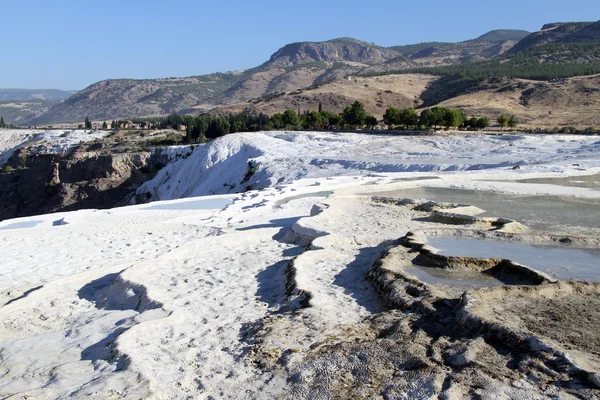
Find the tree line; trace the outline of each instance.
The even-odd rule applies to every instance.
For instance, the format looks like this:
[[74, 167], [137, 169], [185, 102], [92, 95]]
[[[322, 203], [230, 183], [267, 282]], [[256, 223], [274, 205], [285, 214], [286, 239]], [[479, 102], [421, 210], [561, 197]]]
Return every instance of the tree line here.
[[[290, 109], [268, 116], [262, 113], [252, 114], [245, 112], [220, 116], [204, 115], [195, 116], [172, 114], [168, 116], [132, 121], [141, 124], [150, 124], [157, 129], [185, 129], [187, 143], [201, 143], [230, 133], [269, 130], [328, 130], [374, 128], [381, 122], [374, 116], [367, 113], [361, 101], [356, 101], [338, 114], [323, 109], [319, 102], [319, 111], [310, 111], [298, 112]], [[490, 126], [490, 118], [486, 116], [468, 118], [466, 114], [460, 110], [436, 106], [422, 111], [420, 115], [413, 107], [403, 108], [389, 107], [383, 116], [383, 123], [390, 129], [405, 129], [458, 128], [472, 130], [481, 130]], [[515, 128], [519, 122], [515, 115], [503, 114], [496, 119], [501, 128], [511, 127]]]
[[174, 113], [164, 117], [158, 117], [146, 119], [135, 119], [131, 122], [142, 124], [150, 124], [157, 129], [178, 129], [184, 126], [186, 133], [186, 139], [188, 143], [198, 143], [231, 133], [240, 132], [248, 132], [266, 130], [290, 130], [309, 129], [314, 130], [327, 129], [334, 130], [341, 129], [374, 128], [379, 122], [375, 116], [368, 114], [363, 105], [360, 101], [356, 101], [351, 105], [345, 108], [342, 113], [337, 114], [322, 109], [321, 103], [319, 103], [319, 111], [297, 111], [289, 109], [271, 116], [262, 113], [252, 114], [247, 112], [218, 116], [206, 115], [192, 116], [188, 115], [182, 116]]
[[[439, 128], [459, 128], [471, 130], [479, 130], [484, 129], [490, 126], [490, 118], [486, 116], [468, 118], [466, 114], [460, 110], [436, 106], [425, 110], [418, 114], [414, 108], [410, 107], [401, 109], [393, 107], [388, 108], [383, 117], [383, 122], [387, 125], [389, 129], [422, 129]], [[503, 114], [496, 119], [501, 128], [511, 127], [516, 128], [519, 122], [515, 115]]]

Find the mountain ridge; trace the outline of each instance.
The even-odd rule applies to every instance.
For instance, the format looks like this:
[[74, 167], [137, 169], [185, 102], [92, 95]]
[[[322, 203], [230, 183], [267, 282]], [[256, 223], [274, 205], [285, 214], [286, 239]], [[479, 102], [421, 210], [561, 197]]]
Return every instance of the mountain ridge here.
[[600, 38], [600, 22], [583, 23], [554, 23], [544, 25], [545, 30], [532, 33], [520, 30], [500, 29], [487, 32], [477, 38], [457, 43], [434, 42], [411, 45], [385, 47], [353, 38], [343, 37], [320, 42], [297, 42], [288, 44], [275, 51], [267, 61], [254, 68], [233, 73], [222, 73], [180, 78], [104, 80], [93, 84], [42, 114], [25, 122], [34, 125], [77, 122], [88, 116], [94, 120], [157, 116], [172, 113], [201, 113], [219, 107], [248, 102], [257, 99], [300, 90], [362, 73], [384, 73], [414, 68], [453, 65], [493, 59], [550, 43], [580, 40], [586, 42]]
[[4, 89], [0, 89], [0, 101], [19, 101], [42, 100], [51, 102], [55, 102], [67, 99], [79, 91], [76, 90], [44, 89], [31, 89], [9, 88]]

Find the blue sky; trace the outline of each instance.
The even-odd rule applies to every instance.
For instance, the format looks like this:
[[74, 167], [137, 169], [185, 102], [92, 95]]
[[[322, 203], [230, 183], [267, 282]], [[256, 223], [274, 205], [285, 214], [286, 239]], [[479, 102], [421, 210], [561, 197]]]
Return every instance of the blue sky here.
[[196, 75], [213, 72], [250, 68], [260, 64], [279, 48], [288, 43], [300, 41], [318, 41], [348, 36], [385, 46], [432, 41], [459, 41], [473, 38], [493, 29], [514, 29], [537, 30], [546, 22], [600, 20], [600, 0], [569, 0], [444, 1], [436, 0], [423, 1], [379, 0], [375, 1], [301, 0], [284, 1], [264, 0], [247, 1], [177, 0], [168, 1], [146, 0], [12, 0], [3, 3], [0, 9], [0, 88], [42, 88], [81, 89], [99, 80], [111, 78], [149, 78]]

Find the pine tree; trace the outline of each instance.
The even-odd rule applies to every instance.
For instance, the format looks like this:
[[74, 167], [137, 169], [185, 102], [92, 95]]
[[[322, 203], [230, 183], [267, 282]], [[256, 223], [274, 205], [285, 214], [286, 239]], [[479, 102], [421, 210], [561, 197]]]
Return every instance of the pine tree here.
[[106, 130], [107, 128], [107, 124], [105, 120], [102, 125], [102, 130]]
[[321, 113], [322, 113], [323, 109], [322, 110], [322, 105], [321, 101], [319, 101], [318, 108], [318, 112]]
[[5, 127], [5, 123], [3, 117], [4, 116], [0, 116], [0, 128], [1, 128]]
[[367, 115], [364, 106], [361, 102], [357, 100], [352, 105], [345, 108], [342, 114], [344, 124], [353, 128], [362, 127], [365, 123], [365, 119]]
[[90, 121], [88, 116], [86, 116], [84, 122], [84, 129], [92, 129], [92, 125], [91, 121]]

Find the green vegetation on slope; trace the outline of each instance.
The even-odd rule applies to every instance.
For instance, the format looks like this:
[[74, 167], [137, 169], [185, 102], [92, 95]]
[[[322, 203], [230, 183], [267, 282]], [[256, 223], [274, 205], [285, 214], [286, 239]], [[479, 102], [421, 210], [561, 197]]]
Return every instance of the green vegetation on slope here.
[[[582, 42], [580, 43], [558, 43], [538, 46], [527, 49], [506, 58], [497, 58], [490, 60], [453, 65], [434, 67], [425, 67], [400, 70], [391, 70], [379, 72], [370, 72], [361, 75], [366, 76], [375, 76], [395, 74], [420, 73], [435, 75], [445, 77], [452, 77], [455, 82], [463, 80], [481, 81], [491, 77], [499, 77], [518, 78], [538, 80], [546, 80], [596, 74], [600, 73], [600, 42]], [[573, 62], [576, 60], [587, 60], [594, 61], [590, 63], [580, 62]]]
[[410, 57], [415, 54], [423, 50], [434, 47], [438, 48], [443, 47], [454, 46], [456, 43], [444, 42], [424, 42], [422, 43], [390, 47], [390, 49], [400, 52], [404, 57]]

